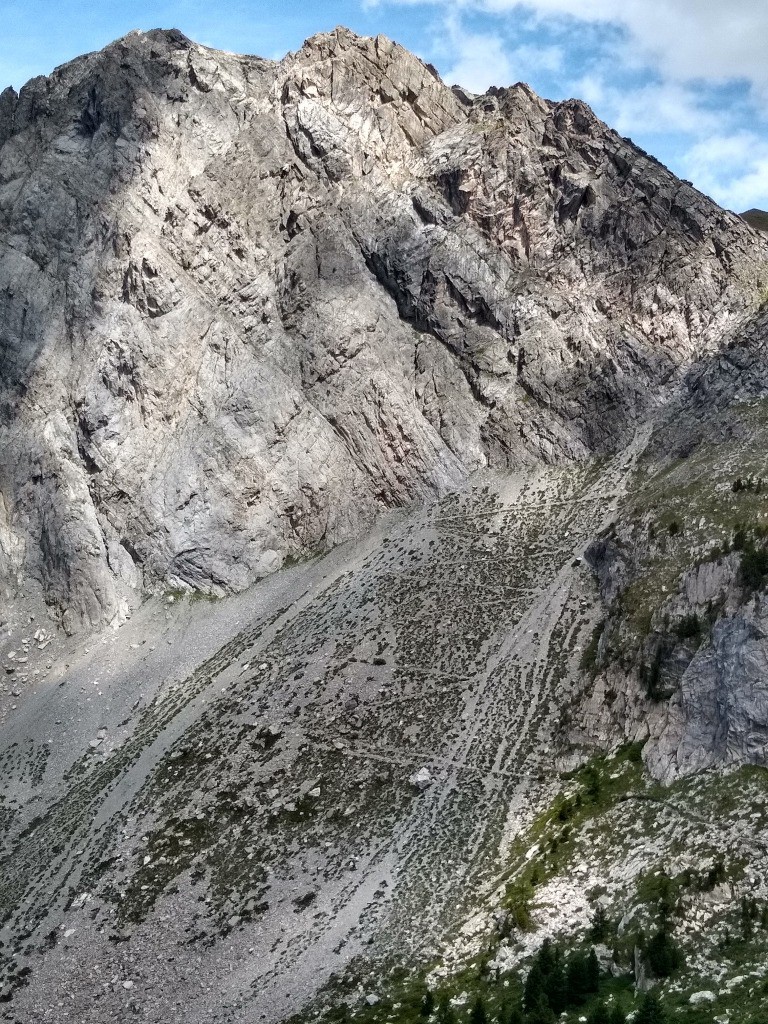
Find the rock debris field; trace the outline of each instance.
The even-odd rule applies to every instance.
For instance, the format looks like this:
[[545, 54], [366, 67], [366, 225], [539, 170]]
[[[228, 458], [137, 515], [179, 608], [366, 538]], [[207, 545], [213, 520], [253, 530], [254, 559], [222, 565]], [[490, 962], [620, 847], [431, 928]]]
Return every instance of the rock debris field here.
[[[580, 556], [619, 494], [622, 468], [613, 473], [568, 469], [475, 484], [413, 513], [394, 515], [363, 543], [284, 572], [230, 603], [172, 599], [147, 608], [95, 651], [72, 646], [70, 669], [49, 675], [5, 721], [5, 851], [0, 878], [0, 899], [10, 912], [2, 931], [6, 986], [17, 986], [7, 1019], [118, 1020], [130, 1006], [145, 1020], [213, 1019], [279, 1019], [302, 1006], [328, 974], [362, 951], [375, 960], [397, 949], [425, 957], [456, 924], [497, 870], [506, 843], [555, 779], [554, 745], [573, 665], [594, 623], [595, 585]], [[137, 706], [126, 709], [126, 680], [145, 681]], [[98, 688], [83, 685], [94, 669], [95, 653], [108, 664]], [[46, 732], [46, 715], [53, 704], [70, 715]], [[158, 641], [154, 651], [133, 639], [151, 625]], [[168, 999], [181, 983], [191, 986], [188, 1000]], [[26, 967], [34, 970], [34, 985], [23, 986]]]

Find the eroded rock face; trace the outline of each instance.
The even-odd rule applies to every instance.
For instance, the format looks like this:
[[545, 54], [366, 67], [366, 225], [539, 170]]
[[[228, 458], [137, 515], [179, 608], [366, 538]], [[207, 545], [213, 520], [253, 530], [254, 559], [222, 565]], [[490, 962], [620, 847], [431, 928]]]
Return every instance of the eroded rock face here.
[[680, 689], [671, 703], [666, 726], [659, 739], [650, 746], [650, 766], [661, 779], [670, 780], [680, 775], [689, 775], [706, 768], [750, 764], [767, 764], [768, 758], [768, 618], [759, 604], [752, 604], [740, 614], [722, 619], [715, 624], [710, 641], [694, 658], [682, 677]]
[[182, 587], [220, 594], [240, 590], [294, 556], [326, 548], [360, 531], [383, 509], [445, 492], [481, 466], [511, 467], [602, 451], [624, 439], [682, 366], [718, 345], [754, 301], [768, 249], [740, 219], [723, 211], [601, 124], [581, 102], [548, 104], [522, 85], [474, 99], [445, 86], [431, 69], [391, 42], [339, 31], [314, 38], [280, 63], [216, 53], [172, 32], [135, 33], [0, 98], [0, 356], [3, 368], [0, 401], [0, 554], [5, 578], [37, 585], [68, 630], [125, 617], [147, 590]]
[[[665, 783], [707, 769], [768, 762], [768, 687], [765, 667], [768, 662], [768, 634], [760, 599], [745, 602], [739, 579], [739, 556], [734, 553], [717, 560], [703, 562], [681, 575], [677, 592], [668, 597], [652, 620], [653, 633], [631, 665], [612, 663], [596, 680], [582, 707], [588, 736], [606, 745], [623, 740], [645, 740], [644, 757], [652, 774]], [[596, 570], [605, 600], [613, 600], [617, 594], [611, 547], [603, 542], [591, 546], [596, 558]], [[675, 626], [695, 616], [701, 632], [693, 637], [675, 637]], [[656, 654], [661, 668], [656, 697], [649, 696], [647, 675]], [[646, 666], [638, 672], [638, 659]]]

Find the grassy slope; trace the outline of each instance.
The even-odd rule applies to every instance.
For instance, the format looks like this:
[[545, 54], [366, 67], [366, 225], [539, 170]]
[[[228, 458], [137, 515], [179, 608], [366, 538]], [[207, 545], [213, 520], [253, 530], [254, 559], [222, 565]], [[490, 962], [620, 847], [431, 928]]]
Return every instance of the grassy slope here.
[[[353, 1019], [364, 1024], [417, 1024], [424, 994], [430, 989], [437, 1003], [451, 997], [460, 1022], [467, 1020], [476, 997], [481, 994], [493, 1018], [507, 1002], [517, 1002], [529, 957], [547, 935], [567, 949], [590, 945], [590, 925], [576, 912], [585, 895], [592, 908], [600, 901], [607, 911], [607, 931], [599, 950], [615, 964], [601, 982], [600, 999], [620, 1002], [626, 1011], [633, 1007], [633, 952], [659, 926], [663, 916], [684, 957], [684, 965], [660, 986], [663, 1000], [675, 1020], [701, 1024], [725, 1017], [733, 1024], [752, 1024], [767, 998], [763, 967], [768, 949], [768, 904], [762, 879], [768, 860], [765, 848], [752, 840], [765, 825], [768, 771], [748, 767], [726, 776], [712, 774], [662, 789], [643, 774], [638, 747], [628, 747], [607, 758], [598, 758], [563, 780], [563, 791], [516, 841], [498, 886], [485, 900], [480, 950], [465, 962], [411, 973], [399, 965], [384, 986], [371, 988], [360, 964], [327, 991], [325, 1002], [295, 1021], [317, 1018], [329, 1021]], [[705, 988], [717, 994], [715, 1002], [695, 1007], [689, 997]], [[561, 1018], [573, 1024], [590, 1011], [594, 998]], [[749, 923], [745, 925], [742, 899], [749, 901]], [[373, 992], [380, 1000], [371, 1007], [364, 999]]]
[[741, 214], [742, 219], [754, 228], [760, 231], [768, 232], [768, 212], [753, 208]]

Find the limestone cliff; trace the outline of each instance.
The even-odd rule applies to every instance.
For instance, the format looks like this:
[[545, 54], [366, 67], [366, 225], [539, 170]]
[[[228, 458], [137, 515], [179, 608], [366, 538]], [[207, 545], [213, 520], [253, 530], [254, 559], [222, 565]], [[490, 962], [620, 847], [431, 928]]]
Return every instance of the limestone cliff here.
[[148, 591], [192, 588], [219, 595], [240, 590], [292, 558], [327, 548], [361, 531], [381, 510], [446, 492], [479, 467], [518, 467], [608, 450], [630, 435], [634, 421], [659, 400], [679, 369], [718, 347], [749, 309], [764, 278], [768, 249], [740, 219], [723, 211], [605, 126], [581, 102], [548, 103], [521, 85], [474, 98], [445, 86], [431, 69], [385, 38], [363, 40], [342, 29], [312, 39], [280, 63], [210, 51], [173, 30], [132, 34], [0, 99], [0, 489], [3, 505], [0, 557], [7, 591], [38, 588], [68, 630], [124, 618]]

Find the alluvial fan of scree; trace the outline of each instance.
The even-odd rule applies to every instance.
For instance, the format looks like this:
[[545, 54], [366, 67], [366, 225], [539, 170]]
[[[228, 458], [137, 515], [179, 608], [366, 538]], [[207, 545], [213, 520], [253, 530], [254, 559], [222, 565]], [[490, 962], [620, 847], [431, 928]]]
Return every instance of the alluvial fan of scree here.
[[522, 84], [472, 96], [392, 42], [336, 29], [278, 62], [210, 50], [171, 30], [131, 34], [0, 97], [0, 1021], [167, 1024], [360, 1020], [362, 1024], [608, 1020], [757, 1023], [768, 951], [768, 461], [768, 240], [599, 121], [582, 101], [547, 102]]

